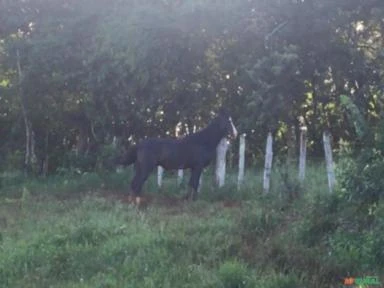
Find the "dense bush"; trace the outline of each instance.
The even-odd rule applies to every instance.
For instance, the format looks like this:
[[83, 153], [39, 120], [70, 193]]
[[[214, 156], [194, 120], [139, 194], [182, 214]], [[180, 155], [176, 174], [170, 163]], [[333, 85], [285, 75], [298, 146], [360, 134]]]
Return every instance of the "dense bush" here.
[[347, 158], [342, 161], [338, 177], [339, 185], [343, 196], [346, 201], [360, 202], [364, 205], [364, 209], [368, 209], [368, 206], [376, 203], [384, 196], [384, 157], [383, 150], [378, 147], [373, 147], [369, 148], [365, 148], [360, 155], [356, 156], [352, 159], [351, 157]]
[[345, 96], [341, 96], [341, 101], [354, 125], [358, 141], [360, 145], [354, 149], [345, 149], [342, 154], [342, 159], [338, 175], [339, 187], [344, 198], [344, 200], [362, 204], [362, 209], [366, 209], [365, 213], [372, 213], [372, 206], [377, 204], [384, 194], [384, 120], [377, 121], [376, 125], [369, 125], [365, 118], [372, 116], [367, 114], [364, 118], [364, 114], [354, 102]]

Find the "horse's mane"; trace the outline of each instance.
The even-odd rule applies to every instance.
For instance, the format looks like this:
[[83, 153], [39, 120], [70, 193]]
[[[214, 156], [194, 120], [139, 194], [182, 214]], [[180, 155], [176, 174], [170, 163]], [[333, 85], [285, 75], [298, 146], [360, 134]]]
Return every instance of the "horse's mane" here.
[[183, 141], [189, 141], [197, 143], [199, 143], [211, 146], [216, 146], [218, 141], [223, 137], [222, 132], [216, 127], [219, 123], [219, 117], [216, 117], [206, 127], [194, 133], [188, 135], [181, 139]]

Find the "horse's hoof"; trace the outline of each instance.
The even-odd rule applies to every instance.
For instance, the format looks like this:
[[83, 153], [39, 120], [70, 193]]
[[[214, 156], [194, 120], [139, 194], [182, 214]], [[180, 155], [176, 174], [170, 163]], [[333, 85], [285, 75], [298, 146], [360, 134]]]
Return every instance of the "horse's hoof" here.
[[126, 196], [125, 196], [121, 198], [121, 202], [131, 204], [133, 201], [133, 197], [130, 195]]
[[137, 196], [135, 199], [134, 204], [136, 207], [140, 209], [147, 208], [147, 207], [150, 203], [151, 201], [150, 199], [145, 197], [141, 197]]

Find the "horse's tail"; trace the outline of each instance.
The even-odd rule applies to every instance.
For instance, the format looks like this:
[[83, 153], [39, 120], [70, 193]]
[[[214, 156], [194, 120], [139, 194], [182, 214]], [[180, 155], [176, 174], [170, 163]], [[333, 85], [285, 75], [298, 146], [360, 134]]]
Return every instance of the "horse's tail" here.
[[126, 166], [128, 166], [132, 164], [136, 161], [137, 157], [137, 146], [135, 145], [125, 153], [123, 155], [119, 160], [119, 164]]

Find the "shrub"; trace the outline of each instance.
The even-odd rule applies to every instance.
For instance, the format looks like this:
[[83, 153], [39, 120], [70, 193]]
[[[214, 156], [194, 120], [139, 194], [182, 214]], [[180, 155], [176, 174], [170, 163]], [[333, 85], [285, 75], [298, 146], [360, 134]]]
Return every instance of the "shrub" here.
[[312, 203], [307, 203], [307, 209], [304, 211], [298, 231], [298, 237], [301, 242], [308, 247], [314, 246], [320, 243], [333, 233], [338, 226], [338, 212], [340, 208], [340, 200], [337, 195], [333, 194], [327, 194], [323, 195], [316, 195], [314, 198]]
[[378, 202], [383, 196], [384, 190], [384, 156], [381, 150], [374, 148], [367, 148], [362, 151], [362, 153], [354, 160], [349, 157], [341, 163], [338, 175], [338, 179], [341, 191], [343, 193], [345, 200], [356, 202], [361, 202], [366, 207]]
[[243, 288], [248, 287], [249, 278], [248, 273], [246, 266], [242, 263], [236, 260], [230, 260], [232, 261], [227, 261], [220, 265], [218, 273], [219, 277], [219, 278], [223, 283], [223, 287], [226, 288]]
[[382, 175], [384, 175], [384, 118], [374, 125], [371, 125], [364, 119], [363, 114], [350, 98], [344, 95], [340, 97], [342, 106], [343, 105], [355, 127], [356, 134], [362, 148], [353, 155], [351, 151], [346, 152], [347, 159], [342, 164], [339, 170], [339, 180], [340, 188], [346, 200], [362, 204], [362, 209], [370, 209], [372, 204], [378, 203], [379, 199], [383, 197], [384, 189], [384, 179]]

